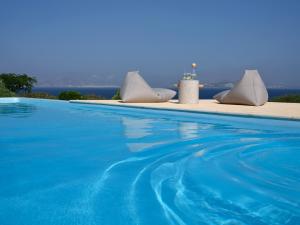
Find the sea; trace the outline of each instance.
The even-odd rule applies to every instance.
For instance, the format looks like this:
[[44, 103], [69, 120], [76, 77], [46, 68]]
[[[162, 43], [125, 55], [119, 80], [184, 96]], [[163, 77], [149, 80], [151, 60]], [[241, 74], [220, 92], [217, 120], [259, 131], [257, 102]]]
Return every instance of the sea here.
[[[101, 96], [107, 99], [111, 99], [113, 95], [114, 95], [118, 88], [116, 87], [34, 87], [32, 92], [44, 92], [48, 93], [52, 95], [59, 95], [61, 92], [66, 91], [75, 91], [79, 92], [84, 95], [88, 95], [93, 94], [99, 96]], [[275, 89], [277, 88], [270, 88], [272, 89], [268, 89], [269, 97], [270, 98], [290, 94], [300, 94], [300, 89], [285, 89], [281, 88]], [[213, 96], [221, 91], [225, 90], [227, 89], [221, 88], [205, 88], [201, 90], [200, 90], [199, 94], [201, 99], [211, 99]], [[175, 98], [177, 97], [176, 95]]]

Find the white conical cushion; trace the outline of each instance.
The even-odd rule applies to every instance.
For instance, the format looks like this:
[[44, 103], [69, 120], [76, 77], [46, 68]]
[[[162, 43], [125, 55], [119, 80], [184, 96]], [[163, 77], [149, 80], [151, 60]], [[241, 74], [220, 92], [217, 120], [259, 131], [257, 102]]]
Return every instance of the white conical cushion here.
[[268, 100], [268, 93], [263, 81], [262, 80], [257, 70], [246, 70], [244, 75], [243, 77], [230, 91], [221, 93], [213, 97], [221, 103], [230, 104], [239, 104], [259, 106], [265, 104]]
[[143, 78], [139, 75], [138, 71], [133, 71], [135, 72], [128, 72], [125, 78], [121, 87], [120, 92], [121, 98], [123, 102], [141, 103], [154, 102], [164, 102], [169, 100], [175, 96], [176, 92], [172, 90], [166, 89], [152, 89]]

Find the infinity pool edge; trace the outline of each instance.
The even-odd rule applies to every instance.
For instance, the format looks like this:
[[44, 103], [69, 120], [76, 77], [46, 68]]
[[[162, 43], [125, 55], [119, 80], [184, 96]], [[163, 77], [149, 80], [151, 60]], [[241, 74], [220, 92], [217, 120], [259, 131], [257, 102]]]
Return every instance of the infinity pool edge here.
[[[291, 104], [296, 104], [297, 107], [299, 107], [299, 111], [294, 113], [296, 115], [279, 115], [261, 114], [250, 113], [240, 112], [227, 112], [223, 110], [221, 111], [217, 109], [213, 110], [208, 110], [204, 108], [188, 108], [192, 105], [183, 105], [186, 107], [182, 108], [174, 107], [170, 107], [170, 105], [163, 105], [167, 103], [160, 103], [154, 104], [150, 103], [124, 103], [120, 101], [116, 100], [70, 100], [69, 103], [81, 104], [104, 105], [118, 107], [140, 108], [143, 109], [161, 110], [172, 111], [177, 111], [193, 113], [211, 114], [227, 116], [252, 117], [253, 118], [274, 119], [285, 120], [296, 121], [300, 121], [300, 104], [296, 103], [274, 103], [280, 107], [286, 107], [286, 104], [290, 105]], [[200, 100], [199, 103], [200, 104], [205, 101], [206, 102], [216, 102], [213, 100]], [[253, 106], [238, 106], [239, 108], [248, 107], [255, 107]], [[175, 102], [169, 102], [169, 104], [180, 105]], [[238, 107], [236, 105], [226, 105], [227, 108], [231, 106]], [[265, 107], [263, 106], [257, 106], [260, 107]], [[152, 104], [148, 106], [147, 104]]]

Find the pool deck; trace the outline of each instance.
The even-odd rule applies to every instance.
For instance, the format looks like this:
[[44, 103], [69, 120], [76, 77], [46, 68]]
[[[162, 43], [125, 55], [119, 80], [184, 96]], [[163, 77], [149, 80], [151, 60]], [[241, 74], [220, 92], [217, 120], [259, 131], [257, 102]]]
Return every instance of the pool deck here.
[[124, 103], [120, 101], [116, 100], [72, 100], [71, 103], [98, 104], [102, 105], [119, 106], [133, 107], [142, 108], [159, 109], [172, 110], [187, 111], [196, 112], [235, 115], [247, 116], [264, 117], [276, 118], [296, 120], [300, 120], [300, 103], [289, 103], [267, 102], [265, 105], [257, 107], [255, 106], [233, 105], [225, 104], [220, 104], [214, 100], [200, 100], [198, 104], [178, 104], [178, 100], [174, 100], [164, 103]]

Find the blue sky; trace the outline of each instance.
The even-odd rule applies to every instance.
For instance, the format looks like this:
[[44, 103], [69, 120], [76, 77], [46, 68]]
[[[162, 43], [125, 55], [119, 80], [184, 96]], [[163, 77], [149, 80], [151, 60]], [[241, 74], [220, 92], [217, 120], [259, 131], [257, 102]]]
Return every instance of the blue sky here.
[[204, 82], [229, 81], [234, 81], [240, 78], [244, 69], [258, 69], [267, 84], [281, 84], [300, 87], [300, 1], [292, 0], [256, 0], [158, 1], [100, 1], [29, 1], [0, 0], [0, 72], [8, 72], [25, 73], [36, 76], [41, 84], [65, 84], [92, 83], [99, 85], [119, 85], [128, 70], [140, 70], [141, 74], [153, 85], [167, 86], [176, 82], [181, 76], [184, 71], [189, 71], [191, 62], [198, 63], [199, 80]]

